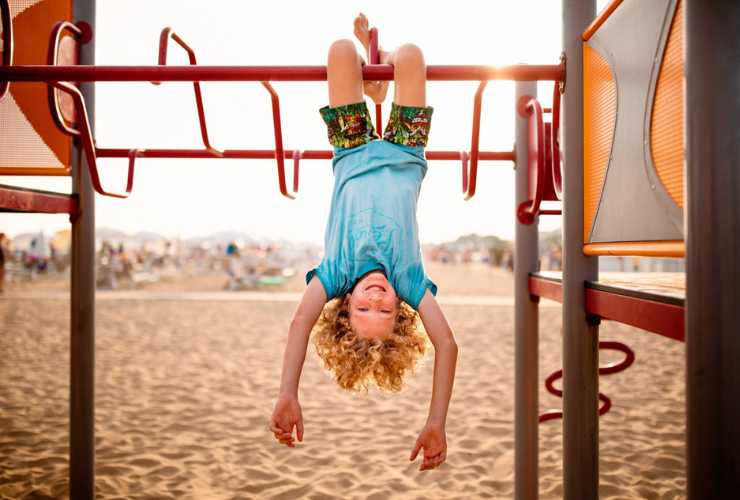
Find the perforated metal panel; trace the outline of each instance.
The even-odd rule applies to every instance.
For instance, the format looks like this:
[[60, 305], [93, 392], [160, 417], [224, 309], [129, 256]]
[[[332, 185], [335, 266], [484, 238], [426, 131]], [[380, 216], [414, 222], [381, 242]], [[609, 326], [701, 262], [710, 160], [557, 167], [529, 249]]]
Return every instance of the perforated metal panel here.
[[657, 175], [673, 201], [680, 207], [684, 207], [683, 194], [684, 164], [684, 136], [683, 132], [684, 116], [684, 85], [683, 28], [683, 2], [679, 0], [672, 22], [657, 83], [651, 121], [651, 152]]
[[597, 27], [584, 35], [584, 252], [590, 255], [620, 254], [627, 255], [679, 256], [683, 254], [683, 164], [684, 154], [682, 12], [679, 0], [625, 0], [613, 3], [609, 14], [602, 17]]
[[617, 99], [616, 84], [609, 65], [605, 58], [588, 45], [583, 45], [584, 91], [584, 241], [589, 241], [594, 220], [602, 192], [613, 141], [617, 108]]
[[[10, 83], [10, 92], [0, 103], [0, 175], [70, 175], [71, 140], [56, 128], [49, 110], [46, 84], [37, 83], [14, 83]], [[71, 2], [66, 0], [9, 0], [13, 26], [13, 65], [46, 64], [50, 32], [56, 22], [71, 19]]]

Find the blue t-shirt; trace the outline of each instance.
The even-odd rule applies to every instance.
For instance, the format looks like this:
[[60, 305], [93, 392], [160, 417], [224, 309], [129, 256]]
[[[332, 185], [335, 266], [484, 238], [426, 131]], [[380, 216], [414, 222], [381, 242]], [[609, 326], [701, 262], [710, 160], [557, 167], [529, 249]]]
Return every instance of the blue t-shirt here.
[[335, 181], [329, 218], [325, 234], [325, 255], [319, 266], [306, 274], [306, 284], [316, 275], [322, 284], [328, 299], [344, 296], [364, 274], [374, 270], [382, 270], [400, 298], [416, 310], [427, 289], [436, 295], [437, 287], [425, 274], [421, 256], [416, 215], [416, 207], [421, 185], [427, 169], [423, 148], [398, 145], [385, 140], [375, 140], [352, 149], [335, 148], [333, 167]]

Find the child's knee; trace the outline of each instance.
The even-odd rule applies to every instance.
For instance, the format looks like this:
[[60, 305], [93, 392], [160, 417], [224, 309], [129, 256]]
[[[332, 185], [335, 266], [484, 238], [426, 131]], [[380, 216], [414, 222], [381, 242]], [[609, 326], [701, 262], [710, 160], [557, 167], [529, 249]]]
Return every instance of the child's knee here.
[[340, 39], [333, 42], [329, 49], [328, 56], [328, 60], [329, 64], [356, 64], [358, 61], [358, 55], [354, 43], [348, 39]]
[[424, 56], [421, 49], [418, 46], [408, 43], [401, 46], [396, 50], [393, 63], [397, 71], [412, 70], [426, 67], [425, 66]]

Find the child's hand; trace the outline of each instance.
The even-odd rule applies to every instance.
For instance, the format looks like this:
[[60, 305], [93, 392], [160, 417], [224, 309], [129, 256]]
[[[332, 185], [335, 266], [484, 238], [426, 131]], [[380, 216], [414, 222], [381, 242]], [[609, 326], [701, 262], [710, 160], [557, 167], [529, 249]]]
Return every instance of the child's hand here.
[[424, 459], [420, 467], [419, 471], [433, 469], [445, 462], [447, 447], [445, 430], [443, 424], [433, 423], [427, 423], [419, 435], [410, 456], [410, 461], [414, 461], [422, 448], [424, 449], [423, 453]]
[[291, 447], [295, 447], [294, 440], [292, 433], [295, 425], [298, 441], [302, 442], [304, 432], [301, 408], [297, 398], [294, 397], [281, 395], [276, 403], [270, 422], [270, 430], [274, 433], [275, 437], [280, 443]]

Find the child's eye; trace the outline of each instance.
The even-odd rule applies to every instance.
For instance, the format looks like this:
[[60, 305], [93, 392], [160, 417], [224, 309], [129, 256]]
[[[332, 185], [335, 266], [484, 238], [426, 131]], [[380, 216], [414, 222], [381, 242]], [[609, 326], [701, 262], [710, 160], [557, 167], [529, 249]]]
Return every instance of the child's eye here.
[[369, 310], [368, 308], [364, 307], [359, 307], [358, 310], [362, 312], [365, 312]]

